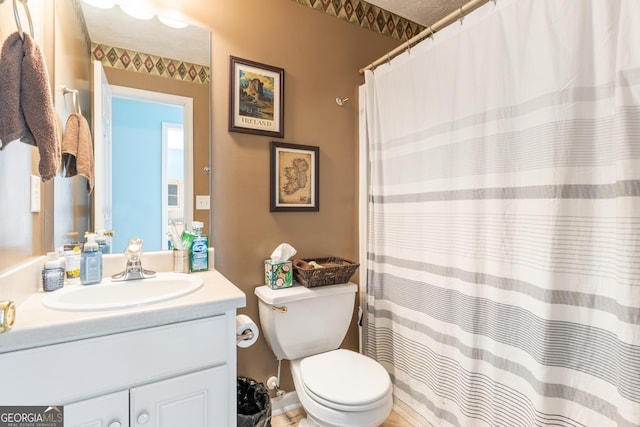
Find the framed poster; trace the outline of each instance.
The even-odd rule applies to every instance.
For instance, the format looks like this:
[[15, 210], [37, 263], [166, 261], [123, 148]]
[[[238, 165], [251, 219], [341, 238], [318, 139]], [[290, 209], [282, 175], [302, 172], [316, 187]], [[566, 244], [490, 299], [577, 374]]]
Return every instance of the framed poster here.
[[308, 146], [271, 141], [270, 181], [270, 211], [319, 211], [319, 148], [315, 146]]
[[279, 68], [235, 57], [230, 55], [230, 84], [229, 117], [229, 131], [269, 136], [283, 138], [284, 134], [284, 70]]

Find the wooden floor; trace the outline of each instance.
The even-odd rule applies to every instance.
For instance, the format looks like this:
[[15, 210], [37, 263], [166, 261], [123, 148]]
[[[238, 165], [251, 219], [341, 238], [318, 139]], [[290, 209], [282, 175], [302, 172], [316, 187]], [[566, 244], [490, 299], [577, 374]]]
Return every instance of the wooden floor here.
[[[271, 427], [282, 427], [297, 426], [300, 420], [306, 415], [302, 407], [272, 418], [271, 423]], [[393, 411], [385, 422], [380, 427], [411, 427], [411, 425]]]

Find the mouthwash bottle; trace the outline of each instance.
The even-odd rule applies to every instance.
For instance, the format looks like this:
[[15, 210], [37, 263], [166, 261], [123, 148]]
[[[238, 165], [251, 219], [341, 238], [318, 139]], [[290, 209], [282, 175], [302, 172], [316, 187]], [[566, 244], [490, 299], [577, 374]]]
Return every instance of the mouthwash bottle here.
[[102, 254], [99, 250], [98, 244], [96, 242], [96, 234], [86, 234], [87, 241], [84, 245], [81, 259], [80, 278], [81, 284], [86, 285], [100, 283], [102, 276]]
[[194, 221], [192, 224], [192, 231], [194, 235], [193, 242], [191, 248], [191, 265], [190, 272], [208, 271], [208, 237], [202, 234], [203, 227], [203, 223], [199, 221]]

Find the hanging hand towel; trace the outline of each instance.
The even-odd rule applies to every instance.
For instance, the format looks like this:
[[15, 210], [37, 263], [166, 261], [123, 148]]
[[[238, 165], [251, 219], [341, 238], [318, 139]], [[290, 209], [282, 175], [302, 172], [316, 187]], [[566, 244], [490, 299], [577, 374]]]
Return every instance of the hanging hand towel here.
[[72, 113], [67, 120], [62, 142], [62, 161], [65, 177], [70, 177], [78, 175], [85, 177], [87, 180], [87, 191], [91, 194], [94, 184], [94, 163], [93, 148], [91, 134], [87, 121], [81, 114]]
[[55, 176], [61, 160], [60, 144], [55, 126], [55, 119], [46, 65], [41, 51], [29, 34], [24, 33], [24, 42], [17, 32], [9, 36], [3, 46], [0, 55], [0, 108], [0, 150], [4, 149], [11, 141], [18, 140], [37, 147], [40, 155], [39, 171], [43, 181], [47, 181]]

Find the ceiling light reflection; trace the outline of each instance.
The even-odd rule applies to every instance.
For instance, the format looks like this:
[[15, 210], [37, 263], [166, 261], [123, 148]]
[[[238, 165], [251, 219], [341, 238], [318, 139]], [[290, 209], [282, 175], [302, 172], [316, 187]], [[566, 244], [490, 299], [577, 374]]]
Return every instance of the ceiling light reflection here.
[[187, 27], [189, 24], [182, 21], [171, 18], [166, 17], [164, 16], [158, 15], [158, 19], [165, 25], [174, 28], [179, 29]]
[[131, 5], [120, 4], [120, 8], [121, 8], [123, 12], [132, 17], [141, 20], [148, 20], [154, 17], [154, 13], [146, 9], [139, 6]]
[[98, 8], [107, 9], [111, 8], [115, 6], [115, 2], [112, 0], [82, 0], [86, 3], [90, 5]]

